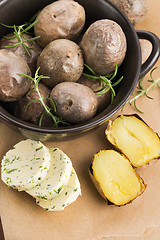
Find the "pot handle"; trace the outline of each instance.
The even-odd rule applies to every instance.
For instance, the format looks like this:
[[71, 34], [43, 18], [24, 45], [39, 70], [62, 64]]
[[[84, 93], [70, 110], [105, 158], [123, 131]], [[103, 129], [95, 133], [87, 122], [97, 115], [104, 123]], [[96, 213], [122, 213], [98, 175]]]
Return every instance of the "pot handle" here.
[[145, 76], [154, 65], [157, 61], [160, 55], [160, 40], [154, 33], [147, 31], [142, 30], [138, 30], [137, 32], [136, 30], [139, 39], [144, 39], [150, 41], [152, 45], [152, 49], [151, 53], [146, 61], [142, 64], [141, 69], [140, 77], [139, 77], [140, 79]]

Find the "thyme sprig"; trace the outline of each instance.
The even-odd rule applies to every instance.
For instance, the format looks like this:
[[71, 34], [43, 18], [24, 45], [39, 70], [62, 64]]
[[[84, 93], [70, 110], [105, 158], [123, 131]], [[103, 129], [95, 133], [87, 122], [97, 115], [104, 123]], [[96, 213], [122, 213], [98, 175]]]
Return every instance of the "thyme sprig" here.
[[123, 76], [116, 81], [117, 82], [112, 83], [112, 81], [116, 76], [118, 71], [118, 67], [116, 63], [116, 66], [114, 72], [110, 74], [104, 76], [100, 75], [97, 75], [93, 69], [91, 68], [86, 64], [84, 64], [87, 69], [91, 72], [91, 74], [83, 73], [83, 77], [84, 76], [91, 79], [96, 79], [100, 81], [101, 84], [102, 82], [102, 86], [99, 90], [95, 91], [93, 91], [99, 95], [101, 95], [107, 93], [110, 89], [111, 91], [111, 104], [112, 104], [114, 99], [116, 95], [114, 88], [116, 86], [122, 81], [123, 77]]
[[[62, 118], [55, 115], [51, 112], [56, 112], [56, 107], [54, 102], [51, 98], [47, 97], [43, 97], [40, 92], [39, 90], [39, 86], [38, 86], [40, 81], [45, 78], [49, 78], [51, 77], [40, 75], [38, 75], [40, 68], [40, 67], [36, 70], [34, 78], [28, 75], [19, 73], [19, 75], [25, 76], [31, 80], [31, 84], [34, 83], [34, 87], [31, 89], [30, 94], [32, 94], [33, 90], [37, 90], [36, 91], [38, 94], [38, 98], [31, 101], [26, 105], [25, 110], [26, 112], [28, 108], [32, 103], [40, 101], [43, 106], [45, 111], [44, 111], [40, 117], [39, 122], [39, 127], [43, 126], [42, 125], [42, 120], [45, 114], [48, 114], [52, 119], [54, 123], [54, 127], [56, 127], [57, 129], [59, 122], [64, 123], [63, 119]], [[52, 104], [53, 108], [50, 107], [46, 105], [44, 101], [45, 99], [49, 100]]]
[[28, 49], [32, 48], [32, 47], [27, 45], [27, 43], [35, 40], [39, 38], [41, 36], [32, 37], [28, 39], [24, 36], [24, 32], [26, 34], [32, 34], [28, 31], [37, 23], [38, 20], [35, 20], [35, 21], [31, 23], [30, 21], [19, 26], [13, 25], [12, 26], [4, 24], [5, 23], [0, 23], [3, 26], [8, 28], [13, 29], [13, 37], [8, 37], [6, 36], [2, 37], [8, 40], [12, 40], [16, 38], [18, 41], [18, 42], [12, 45], [6, 45], [5, 48], [11, 48], [15, 47], [19, 45], [23, 45], [22, 46], [28, 55], [31, 56], [31, 55]]
[[138, 86], [136, 88], [137, 92], [136, 90], [136, 95], [132, 94], [132, 99], [128, 100], [123, 107], [122, 110], [122, 112], [124, 107], [128, 102], [131, 106], [132, 104], [133, 102], [133, 105], [138, 112], [143, 113], [144, 113], [144, 112], [140, 110], [137, 106], [137, 99], [142, 96], [144, 96], [152, 100], [153, 100], [153, 97], [151, 97], [148, 95], [148, 91], [151, 89], [153, 89], [157, 86], [159, 89], [160, 87], [160, 85], [158, 83], [160, 80], [160, 78], [156, 79], [153, 77], [153, 73], [157, 68], [156, 66], [155, 69], [154, 67], [150, 73], [150, 78], [152, 78], [146, 81], [150, 83], [150, 84], [148, 88], [144, 88], [142, 84], [144, 80], [144, 78], [142, 78], [139, 82]]

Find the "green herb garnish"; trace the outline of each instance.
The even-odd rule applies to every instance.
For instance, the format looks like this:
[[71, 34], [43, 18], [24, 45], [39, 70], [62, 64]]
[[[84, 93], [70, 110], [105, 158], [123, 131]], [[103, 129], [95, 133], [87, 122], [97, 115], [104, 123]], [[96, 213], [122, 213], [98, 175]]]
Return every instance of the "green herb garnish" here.
[[56, 148], [52, 150], [54, 151], [53, 152], [57, 151], [57, 148]]
[[[38, 75], [38, 73], [40, 69], [40, 67], [36, 70], [34, 78], [28, 75], [19, 73], [19, 75], [25, 76], [31, 80], [31, 84], [34, 83], [34, 87], [31, 89], [30, 94], [32, 94], [33, 90], [37, 90], [36, 91], [38, 94], [39, 98], [33, 100], [28, 103], [25, 109], [26, 112], [27, 110], [28, 106], [34, 102], [40, 101], [43, 106], [45, 111], [42, 114], [39, 120], [39, 125], [41, 128], [42, 122], [42, 120], [45, 114], [48, 114], [52, 119], [54, 123], [54, 127], [56, 127], [57, 129], [59, 122], [64, 123], [64, 122], [61, 117], [56, 116], [51, 112], [56, 112], [56, 108], [55, 104], [51, 98], [47, 97], [43, 97], [40, 92], [39, 90], [39, 86], [38, 86], [41, 79], [48, 78], [49, 78], [48, 76]], [[44, 103], [44, 99], [48, 99], [52, 104], [53, 108], [52, 108], [48, 106]]]
[[142, 84], [144, 80], [144, 78], [142, 78], [139, 82], [138, 86], [136, 88], [137, 92], [136, 90], [136, 95], [134, 94], [132, 94], [132, 99], [128, 100], [123, 107], [122, 110], [123, 111], [125, 105], [126, 105], [128, 102], [131, 106], [133, 102], [133, 105], [138, 112], [143, 113], [144, 113], [144, 112], [140, 110], [137, 106], [137, 99], [142, 96], [144, 96], [152, 100], [154, 99], [148, 95], [148, 91], [151, 89], [153, 89], [157, 86], [159, 89], [160, 87], [158, 83], [160, 80], [160, 78], [156, 79], [153, 77], [153, 73], [157, 68], [156, 66], [150, 73], [150, 78], [152, 78], [146, 81], [150, 83], [150, 86], [149, 87], [145, 89]]
[[4, 163], [10, 163], [10, 160], [6, 158], [4, 161], [6, 162]]
[[27, 45], [28, 42], [31, 42], [39, 38], [40, 36], [33, 37], [28, 39], [23, 35], [26, 34], [30, 34], [29, 30], [36, 24], [38, 20], [35, 20], [35, 21], [31, 23], [32, 22], [29, 22], [19, 26], [14, 25], [12, 26], [1, 23], [1, 25], [8, 28], [13, 29], [13, 37], [8, 37], [6, 36], [2, 37], [8, 40], [11, 40], [16, 38], [18, 41], [18, 42], [12, 45], [5, 46], [5, 48], [11, 48], [15, 47], [19, 45], [23, 45], [22, 46], [28, 55], [31, 56], [31, 55], [28, 49], [32, 48]]
[[39, 198], [44, 200], [48, 200], [49, 199], [45, 196], [36, 196]]
[[53, 191], [57, 194], [59, 194], [62, 189], [64, 186], [63, 184], [60, 188], [59, 186], [59, 188], [56, 192], [56, 190]]
[[112, 104], [114, 99], [116, 95], [114, 88], [116, 86], [122, 81], [123, 77], [123, 76], [114, 83], [112, 83], [113, 79], [115, 79], [116, 76], [118, 71], [118, 67], [116, 63], [115, 71], [112, 73], [104, 76], [100, 75], [97, 75], [94, 70], [90, 68], [87, 64], [84, 64], [87, 69], [92, 73], [90, 74], [83, 73], [83, 77], [84, 76], [91, 79], [96, 79], [100, 81], [101, 84], [102, 82], [102, 88], [96, 91], [93, 91], [99, 95], [101, 95], [107, 93], [110, 89], [111, 91], [111, 104]]
[[36, 149], [36, 151], [38, 151], [42, 149], [44, 147], [42, 146]]
[[12, 169], [8, 171], [5, 172], [8, 174], [17, 170], [19, 169]]
[[11, 178], [7, 177], [6, 180], [7, 185], [8, 184], [11, 183]]

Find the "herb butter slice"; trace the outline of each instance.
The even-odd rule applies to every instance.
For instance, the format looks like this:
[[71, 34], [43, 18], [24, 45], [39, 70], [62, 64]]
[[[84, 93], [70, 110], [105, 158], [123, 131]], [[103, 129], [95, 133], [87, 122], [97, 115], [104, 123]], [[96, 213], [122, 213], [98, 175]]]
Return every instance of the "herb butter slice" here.
[[72, 172], [71, 172], [69, 181], [67, 185], [65, 187], [62, 192], [60, 192], [57, 196], [53, 198], [48, 200], [40, 199], [36, 198], [36, 203], [47, 211], [57, 211], [64, 210], [64, 208], [75, 201], [81, 193], [80, 183], [76, 174], [75, 170], [72, 167]]
[[36, 141], [28, 139], [20, 142], [13, 147], [13, 149], [9, 150], [3, 158], [2, 160], [1, 175], [2, 180], [7, 184], [7, 185], [19, 190], [19, 191], [26, 190], [27, 190], [34, 187], [41, 181], [45, 178], [50, 167], [51, 157], [48, 148], [45, 147], [40, 141]]
[[47, 175], [44, 180], [40, 182], [33, 188], [27, 191], [31, 196], [47, 200], [52, 198], [58, 195], [64, 188], [68, 183], [72, 169], [72, 163], [69, 157], [59, 149], [54, 147], [49, 149], [49, 150], [51, 157], [51, 165]]

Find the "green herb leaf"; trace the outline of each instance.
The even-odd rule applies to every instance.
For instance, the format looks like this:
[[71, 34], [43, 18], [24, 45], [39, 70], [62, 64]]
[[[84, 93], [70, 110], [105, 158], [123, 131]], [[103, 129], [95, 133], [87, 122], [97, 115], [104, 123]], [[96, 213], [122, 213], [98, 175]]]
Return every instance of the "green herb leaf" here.
[[[42, 124], [42, 121], [45, 114], [47, 114], [52, 118], [54, 125], [53, 123], [53, 127], [57, 128], [59, 123], [68, 124], [62, 118], [54, 115], [53, 112], [56, 112], [56, 106], [54, 102], [51, 98], [47, 97], [43, 97], [40, 92], [39, 89], [39, 83], [41, 79], [46, 78], [51, 78], [47, 76], [39, 75], [40, 66], [39, 69], [38, 67], [35, 73], [35, 76], [32, 78], [31, 76], [24, 74], [19, 73], [18, 75], [21, 75], [26, 77], [29, 78], [34, 85], [35, 86], [31, 89], [30, 93], [31, 95], [34, 89], [37, 92], [38, 96], [38, 98], [31, 101], [26, 105], [25, 110], [26, 111], [31, 104], [35, 102], [40, 101], [43, 107], [44, 107], [44, 111], [40, 117], [39, 121], [39, 125], [41, 128]], [[52, 104], [53, 109], [45, 104], [44, 99], [48, 99]]]
[[91, 74], [85, 73], [83, 73], [83, 76], [87, 77], [87, 78], [99, 80], [101, 86], [102, 84], [102, 86], [99, 90], [93, 91], [98, 94], [96, 95], [101, 95], [107, 93], [110, 89], [111, 91], [111, 104], [112, 104], [114, 99], [116, 95], [115, 91], [113, 87], [116, 86], [122, 81], [123, 77], [123, 76], [114, 83], [112, 83], [112, 80], [114, 80], [117, 74], [118, 70], [118, 65], [116, 64], [114, 72], [110, 74], [103, 76], [101, 75], [97, 75], [93, 69], [86, 64], [83, 65], [91, 72]]
[[140, 110], [137, 106], [137, 99], [141, 97], [142, 96], [144, 96], [152, 100], [154, 99], [148, 95], [148, 91], [151, 89], [153, 89], [157, 86], [159, 88], [158, 82], [160, 81], [160, 78], [156, 79], [153, 76], [153, 72], [158, 68], [156, 67], [151, 70], [150, 75], [151, 79], [147, 80], [147, 82], [151, 83], [149, 87], [145, 89], [143, 86], [143, 84], [144, 78], [142, 78], [139, 82], [138, 86], [136, 88], [137, 92], [136, 90], [136, 95], [132, 94], [132, 98], [126, 102], [124, 106], [122, 107], [121, 111], [123, 111], [125, 105], [126, 105], [128, 102], [131, 106], [133, 101], [133, 105], [138, 112], [143, 113], [144, 113], [144, 112]]
[[96, 75], [95, 71], [86, 64], [84, 62], [84, 65], [92, 74], [96, 76]]
[[39, 101], [39, 99], [35, 99], [31, 101], [26, 105], [25, 109], [25, 113], [26, 112], [29, 106], [30, 105], [35, 102]]
[[41, 128], [42, 124], [42, 121], [45, 114], [45, 112], [43, 112], [40, 117], [39, 121], [39, 125]]
[[64, 186], [63, 184], [61, 187], [60, 186], [58, 190], [54, 190], [55, 193], [58, 194], [59, 194], [62, 189]]
[[12, 169], [8, 171], [5, 172], [8, 174], [17, 170], [19, 169]]
[[34, 38], [26, 39], [23, 34], [23, 33], [27, 34], [31, 34], [28, 31], [32, 28], [33, 28], [35, 24], [36, 24], [38, 20], [33, 21], [35, 22], [30, 22], [29, 20], [29, 22], [19, 26], [13, 25], [14, 26], [7, 25], [3, 23], [0, 23], [3, 26], [8, 28], [12, 28], [13, 30], [13, 37], [9, 37], [9, 38], [5, 36], [3, 37], [8, 40], [13, 40], [11, 39], [17, 38], [18, 41], [19, 42], [10, 46], [5, 46], [5, 48], [10, 48], [15, 47], [21, 44], [24, 49], [29, 56], [31, 56], [30, 52], [27, 50], [33, 47], [28, 47], [25, 43], [33, 41], [39, 38], [41, 36], [32, 37]]
[[42, 149], [44, 147], [42, 146], [36, 149], [36, 151], [38, 151]]

